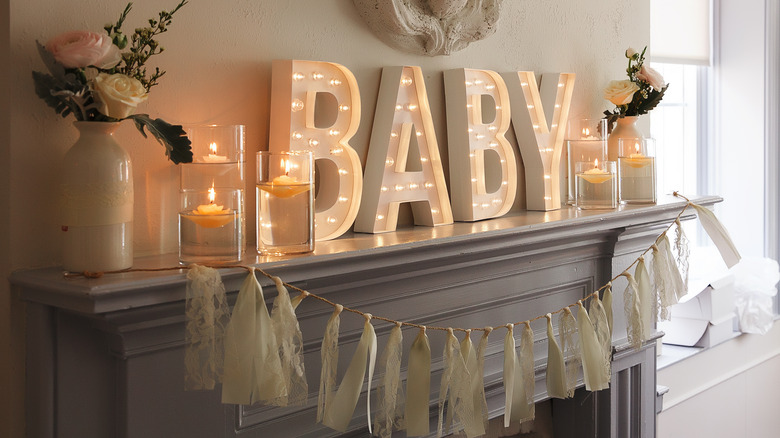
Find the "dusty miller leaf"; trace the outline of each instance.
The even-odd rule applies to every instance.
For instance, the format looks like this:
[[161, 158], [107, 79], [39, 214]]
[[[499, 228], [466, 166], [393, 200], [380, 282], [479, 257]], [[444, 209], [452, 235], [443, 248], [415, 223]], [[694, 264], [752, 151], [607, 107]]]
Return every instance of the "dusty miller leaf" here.
[[166, 154], [172, 162], [176, 164], [192, 162], [191, 143], [181, 125], [172, 125], [159, 118], [157, 119], [152, 119], [146, 114], [138, 114], [127, 117], [134, 121], [136, 127], [146, 139], [147, 135], [144, 128], [148, 129], [151, 134], [166, 148]]

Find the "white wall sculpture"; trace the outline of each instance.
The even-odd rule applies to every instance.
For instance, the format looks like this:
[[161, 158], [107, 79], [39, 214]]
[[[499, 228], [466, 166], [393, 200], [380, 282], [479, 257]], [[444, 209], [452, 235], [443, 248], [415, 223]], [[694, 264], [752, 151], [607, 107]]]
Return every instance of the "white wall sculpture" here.
[[486, 38], [495, 32], [503, 0], [353, 0], [360, 14], [374, 33], [388, 45], [409, 53], [433, 56], [446, 55], [463, 49], [473, 42]]

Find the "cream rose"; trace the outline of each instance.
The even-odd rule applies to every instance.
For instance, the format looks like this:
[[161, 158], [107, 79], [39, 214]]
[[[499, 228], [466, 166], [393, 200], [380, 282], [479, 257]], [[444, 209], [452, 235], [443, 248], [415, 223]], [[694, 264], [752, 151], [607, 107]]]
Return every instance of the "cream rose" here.
[[134, 113], [136, 106], [146, 100], [148, 96], [146, 90], [141, 82], [134, 78], [121, 74], [116, 74], [110, 75], [105, 73], [101, 73], [92, 80], [92, 87], [99, 101], [99, 111], [103, 114], [110, 117], [118, 119], [122, 119]]
[[640, 70], [636, 75], [637, 79], [646, 82], [651, 85], [654, 89], [659, 91], [663, 88], [664, 84], [664, 80], [661, 74], [655, 70], [649, 67], [643, 65]]
[[89, 66], [94, 66], [106, 69], [116, 66], [121, 61], [121, 54], [118, 47], [113, 44], [112, 40], [108, 35], [85, 31], [70, 31], [53, 38], [47, 42], [45, 49], [51, 53], [58, 62], [67, 68], [83, 68]]
[[614, 80], [609, 82], [608, 86], [604, 89], [603, 94], [604, 98], [619, 106], [628, 104], [632, 101], [634, 93], [638, 91], [639, 87], [634, 83], [629, 80], [624, 80], [618, 81]]

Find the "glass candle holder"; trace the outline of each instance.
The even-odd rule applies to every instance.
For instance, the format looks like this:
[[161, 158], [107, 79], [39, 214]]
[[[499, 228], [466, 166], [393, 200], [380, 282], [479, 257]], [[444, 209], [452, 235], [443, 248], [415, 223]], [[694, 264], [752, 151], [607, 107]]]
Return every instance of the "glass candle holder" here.
[[607, 123], [606, 119], [573, 119], [568, 122], [567, 131], [567, 168], [568, 196], [567, 203], [574, 204], [576, 195], [575, 186], [576, 182], [575, 175], [575, 163], [580, 162], [588, 162], [593, 163], [594, 160], [598, 160], [603, 163], [607, 158]]
[[620, 138], [619, 143], [618, 171], [619, 175], [619, 195], [621, 203], [629, 203], [647, 204], [656, 202], [656, 179], [655, 156], [655, 141], [651, 138]]
[[287, 152], [274, 152], [262, 151], [257, 153], [257, 180], [256, 185], [257, 207], [257, 252], [267, 255], [283, 255], [310, 252], [314, 250], [314, 160], [311, 151]]
[[596, 159], [591, 162], [579, 162], [575, 163], [575, 206], [579, 209], [613, 209], [617, 207], [618, 203], [618, 180], [617, 176], [616, 163], [612, 161], [603, 162]]
[[[192, 240], [185, 242], [184, 238], [189, 238], [189, 230], [193, 221], [182, 221], [187, 218], [200, 205], [209, 205], [209, 200], [203, 196], [213, 190], [216, 195], [216, 204], [226, 205], [234, 212], [238, 222], [239, 249], [242, 255], [245, 248], [245, 218], [244, 209], [245, 191], [244, 164], [245, 130], [244, 125], [189, 125], [184, 127], [190, 140], [193, 154], [193, 162], [180, 164], [181, 179], [180, 194], [183, 209], [180, 215], [180, 261], [185, 263], [198, 262], [207, 262], [214, 263], [239, 261], [241, 257], [231, 256], [229, 260], [217, 250], [213, 259], [198, 255], [195, 260], [188, 248], [193, 248]], [[211, 230], [207, 234], [210, 238], [216, 231]], [[186, 225], [187, 233], [183, 232], [182, 224]], [[209, 253], [204, 249], [202, 253]]]
[[182, 208], [179, 214], [179, 258], [182, 263], [189, 263], [227, 264], [240, 261], [244, 250], [243, 190], [232, 189], [212, 189], [204, 191], [187, 191], [182, 194]]

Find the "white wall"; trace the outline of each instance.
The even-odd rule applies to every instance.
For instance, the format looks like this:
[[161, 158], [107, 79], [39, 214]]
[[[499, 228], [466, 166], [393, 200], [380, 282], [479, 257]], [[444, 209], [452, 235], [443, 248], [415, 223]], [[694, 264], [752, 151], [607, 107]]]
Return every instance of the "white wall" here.
[[[246, 124], [248, 136], [248, 175], [253, 175], [253, 151], [266, 148], [269, 113], [271, 60], [278, 58], [322, 60], [340, 63], [352, 70], [360, 85], [363, 111], [361, 127], [351, 143], [365, 161], [382, 66], [419, 65], [424, 71], [443, 160], [447, 162], [442, 70], [461, 67], [482, 68], [500, 71], [577, 72], [572, 117], [596, 116], [608, 107], [599, 94], [606, 81], [624, 76], [623, 52], [627, 46], [642, 47], [649, 41], [649, 0], [545, 0], [505, 0], [496, 34], [450, 56], [430, 58], [402, 53], [383, 44], [364, 24], [350, 0], [232, 0], [217, 2], [193, 0], [177, 14], [169, 32], [160, 38], [167, 51], [153, 61], [168, 72], [141, 111], [178, 123]], [[4, 215], [0, 222], [4, 275], [11, 269], [59, 264], [60, 228], [57, 216], [57, 186], [61, 158], [77, 136], [70, 121], [60, 119], [34, 95], [30, 70], [44, 68], [36, 52], [35, 39], [43, 41], [72, 28], [99, 31], [105, 23], [114, 21], [123, 8], [126, 0], [3, 0], [2, 8], [10, 10], [10, 26], [0, 26], [11, 31], [9, 44], [0, 39], [4, 51], [10, 47], [10, 63], [0, 62], [10, 79], [2, 82], [4, 87], [13, 84], [10, 99], [10, 129], [4, 128], [0, 173], [10, 188], [2, 204]], [[131, 154], [135, 168], [135, 247], [137, 255], [174, 252], [177, 244], [176, 221], [178, 169], [165, 160], [161, 147], [152, 140], [143, 140], [128, 122], [118, 133], [119, 140]], [[158, 2], [136, 2], [125, 26], [128, 31], [142, 25], [162, 8], [172, 8], [178, 0]], [[0, 327], [0, 358], [14, 357], [12, 364], [17, 369], [24, 365], [17, 345], [23, 340], [23, 330], [12, 333], [7, 325]], [[21, 409], [22, 399], [19, 371], [3, 368], [3, 380], [16, 382], [7, 394], [0, 385], [0, 397]], [[0, 290], [0, 322], [9, 314], [18, 326], [21, 311], [14, 310], [5, 282]], [[15, 412], [0, 421], [17, 429], [23, 422]], [[254, 246], [251, 227], [248, 248]], [[8, 125], [9, 117], [3, 114], [2, 125]]]

